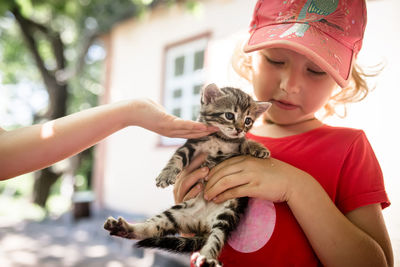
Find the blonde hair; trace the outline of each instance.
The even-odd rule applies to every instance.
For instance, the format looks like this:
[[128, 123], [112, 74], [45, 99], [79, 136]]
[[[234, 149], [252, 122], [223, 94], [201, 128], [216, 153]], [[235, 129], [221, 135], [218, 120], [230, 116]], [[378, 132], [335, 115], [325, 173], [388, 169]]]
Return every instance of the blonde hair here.
[[[382, 71], [383, 67], [382, 64], [375, 65], [367, 72], [361, 68], [356, 62], [352, 67], [351, 78], [349, 85], [347, 87], [343, 88], [338, 87], [334, 94], [330, 98], [323, 108], [325, 113], [321, 116], [324, 118], [334, 115], [344, 118], [347, 114], [346, 104], [362, 101], [375, 86], [370, 87], [367, 82], [367, 78], [374, 77], [378, 75]], [[237, 74], [251, 83], [252, 71], [252, 62], [251, 55], [243, 52], [244, 40], [239, 41], [234, 50], [231, 61], [232, 67]], [[339, 113], [338, 108], [341, 105], [343, 111]]]

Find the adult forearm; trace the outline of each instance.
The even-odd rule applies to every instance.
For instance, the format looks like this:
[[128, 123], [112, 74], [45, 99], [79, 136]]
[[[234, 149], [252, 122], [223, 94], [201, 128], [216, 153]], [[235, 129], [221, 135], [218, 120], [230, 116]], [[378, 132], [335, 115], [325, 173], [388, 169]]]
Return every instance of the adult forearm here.
[[301, 226], [318, 257], [325, 266], [387, 266], [384, 252], [378, 243], [366, 233], [361, 230], [343, 215], [337, 208], [324, 190], [317, 181], [306, 173], [299, 172], [297, 179], [289, 197], [288, 204], [297, 220]]
[[59, 119], [42, 124], [25, 127], [9, 132], [5, 131], [0, 133], [0, 180], [2, 180], [42, 168], [46, 167], [58, 161], [78, 153], [102, 140], [102, 139], [126, 126], [128, 122], [126, 116], [132, 107], [132, 103], [128, 102], [121, 102], [113, 104], [101, 106], [82, 111]]

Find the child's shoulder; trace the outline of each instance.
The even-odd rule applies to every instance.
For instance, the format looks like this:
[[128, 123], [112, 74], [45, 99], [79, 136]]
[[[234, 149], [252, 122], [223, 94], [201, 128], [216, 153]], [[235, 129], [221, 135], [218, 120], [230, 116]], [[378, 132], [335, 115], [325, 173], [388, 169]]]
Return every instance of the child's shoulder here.
[[333, 126], [332, 126], [325, 124], [323, 126], [318, 129], [322, 132], [320, 133], [336, 135], [343, 137], [356, 137], [360, 136], [365, 135], [364, 131], [361, 129], [347, 127]]
[[346, 136], [358, 136], [364, 134], [364, 131], [361, 129], [347, 127], [333, 126], [325, 124], [319, 129], [322, 131], [328, 133], [336, 134]]
[[357, 140], [362, 140], [366, 141], [368, 139], [367, 138], [364, 131], [360, 129], [345, 127], [332, 126], [328, 125], [325, 124], [316, 131], [315, 130], [315, 134], [317, 134], [320, 136], [325, 136], [325, 137], [330, 139], [333, 141], [340, 141], [340, 143], [352, 143], [356, 141]]

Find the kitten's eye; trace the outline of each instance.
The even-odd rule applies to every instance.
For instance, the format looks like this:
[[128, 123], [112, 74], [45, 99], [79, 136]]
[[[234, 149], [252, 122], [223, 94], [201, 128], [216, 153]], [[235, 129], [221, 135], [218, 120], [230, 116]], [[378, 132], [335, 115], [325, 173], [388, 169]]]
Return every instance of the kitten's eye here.
[[230, 112], [226, 112], [225, 115], [226, 119], [231, 120], [235, 119], [234, 118], [234, 114]]
[[254, 121], [250, 118], [246, 118], [245, 120], [245, 124], [248, 125], [249, 125]]

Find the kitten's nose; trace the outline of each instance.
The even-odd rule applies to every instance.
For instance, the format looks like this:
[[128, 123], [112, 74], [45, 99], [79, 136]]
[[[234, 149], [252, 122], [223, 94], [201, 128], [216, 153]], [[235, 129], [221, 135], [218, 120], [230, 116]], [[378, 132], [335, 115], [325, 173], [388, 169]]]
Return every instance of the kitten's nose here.
[[242, 132], [243, 130], [239, 128], [236, 128], [236, 130], [238, 134]]

